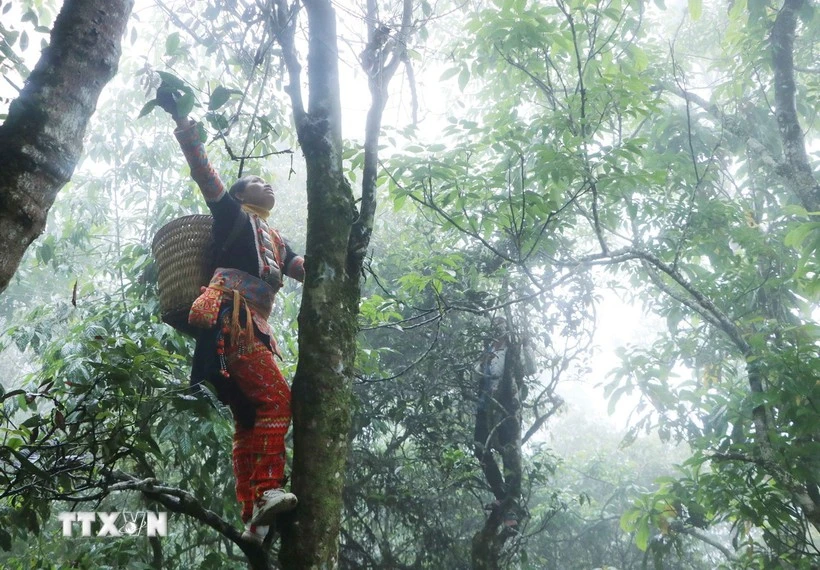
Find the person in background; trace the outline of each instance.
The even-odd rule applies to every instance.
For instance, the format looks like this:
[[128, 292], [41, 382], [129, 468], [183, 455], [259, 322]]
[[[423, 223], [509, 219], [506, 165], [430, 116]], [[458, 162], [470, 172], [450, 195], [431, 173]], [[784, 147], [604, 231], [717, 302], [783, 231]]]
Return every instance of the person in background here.
[[213, 264], [216, 268], [209, 284], [192, 305], [188, 322], [199, 330], [192, 366], [191, 381], [194, 387], [206, 380], [213, 385], [220, 400], [230, 407], [234, 417], [233, 462], [237, 498], [241, 505], [245, 539], [262, 544], [278, 514], [293, 509], [297, 504], [297, 496], [284, 490], [285, 438], [291, 420], [290, 389], [276, 363], [274, 355], [281, 357], [267, 321], [276, 295], [286, 275], [300, 282], [304, 281], [304, 259], [295, 253], [268, 221], [276, 200], [272, 186], [258, 176], [243, 176], [227, 190], [209, 160], [194, 120], [178, 114], [175, 94], [161, 86], [157, 93], [157, 102], [176, 122], [175, 135], [190, 167], [192, 178], [197, 184], [212, 214]]

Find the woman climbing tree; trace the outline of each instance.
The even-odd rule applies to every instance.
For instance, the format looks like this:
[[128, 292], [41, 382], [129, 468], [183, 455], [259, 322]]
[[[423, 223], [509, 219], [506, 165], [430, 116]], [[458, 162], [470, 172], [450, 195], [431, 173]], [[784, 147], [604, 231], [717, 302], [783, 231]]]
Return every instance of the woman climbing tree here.
[[174, 91], [161, 86], [157, 93], [157, 103], [174, 118], [177, 128], [174, 133], [191, 169], [191, 176], [198, 185], [213, 216], [213, 261], [216, 268], [209, 284], [194, 302], [189, 315], [189, 323], [199, 329], [190, 378], [194, 386], [206, 380], [214, 386], [221, 401], [230, 407], [235, 420], [233, 459], [237, 498], [242, 506], [242, 520], [246, 527], [243, 537], [261, 545], [278, 513], [294, 509], [298, 497], [283, 490], [285, 461], [285, 437], [291, 421], [290, 389], [275, 361], [274, 354], [280, 357], [267, 320], [284, 275], [302, 282], [304, 278], [304, 259], [294, 253], [277, 231], [269, 226], [267, 221], [276, 201], [273, 187], [258, 176], [243, 176], [226, 191], [220, 177], [210, 163], [193, 120], [179, 113]]

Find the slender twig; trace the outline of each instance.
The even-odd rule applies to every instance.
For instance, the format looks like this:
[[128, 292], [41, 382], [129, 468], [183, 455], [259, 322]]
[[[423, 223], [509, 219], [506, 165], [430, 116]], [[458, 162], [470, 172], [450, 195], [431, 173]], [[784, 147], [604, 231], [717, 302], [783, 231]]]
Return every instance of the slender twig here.
[[425, 351], [413, 362], [397, 373], [388, 377], [372, 379], [367, 379], [361, 378], [361, 383], [366, 384], [385, 382], [393, 380], [402, 376], [414, 368], [428, 356], [437, 343], [439, 336], [443, 314], [443, 313], [421, 324], [426, 324], [433, 321], [437, 321], [438, 325], [436, 328], [434, 337]]

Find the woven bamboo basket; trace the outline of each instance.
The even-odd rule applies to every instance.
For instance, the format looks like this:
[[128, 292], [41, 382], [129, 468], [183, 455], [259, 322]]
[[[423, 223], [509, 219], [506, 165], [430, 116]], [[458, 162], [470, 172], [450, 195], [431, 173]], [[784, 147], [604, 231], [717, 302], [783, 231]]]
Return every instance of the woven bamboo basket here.
[[152, 250], [158, 266], [158, 285], [162, 320], [183, 333], [194, 335], [195, 331], [188, 323], [188, 313], [193, 302], [200, 294], [200, 287], [208, 284], [211, 276], [208, 272], [209, 267], [208, 250], [213, 220], [210, 215], [190, 215], [173, 220], [158, 230], [153, 241]]

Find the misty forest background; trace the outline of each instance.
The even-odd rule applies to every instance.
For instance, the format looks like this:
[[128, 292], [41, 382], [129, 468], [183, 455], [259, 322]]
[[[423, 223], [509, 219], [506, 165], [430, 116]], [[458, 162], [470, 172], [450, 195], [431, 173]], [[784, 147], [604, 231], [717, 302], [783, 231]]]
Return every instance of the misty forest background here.
[[[818, 324], [820, 245], [818, 4], [807, 0], [439, 0], [302, 0], [145, 0], [136, 2], [127, 20], [117, 74], [103, 90], [86, 132], [80, 161], [49, 210], [46, 229], [29, 247], [0, 298], [0, 565], [4, 568], [122, 568], [613, 569], [816, 568], [820, 565], [820, 331]], [[192, 342], [160, 321], [151, 239], [165, 222], [206, 209], [174, 140], [169, 116], [149, 104], [160, 81], [159, 71], [185, 89], [192, 117], [202, 121], [208, 152], [227, 182], [243, 172], [260, 174], [279, 188], [273, 223], [309, 261], [305, 295], [319, 287], [320, 230], [350, 215], [353, 297], [351, 339], [336, 381], [311, 385], [326, 361], [324, 341], [299, 333], [302, 288], [290, 282], [278, 295], [272, 320], [287, 379], [299, 377], [297, 430], [332, 415], [339, 441], [304, 435], [294, 454], [317, 465], [294, 464], [292, 481], [310, 516], [284, 522], [282, 544], [263, 551], [242, 541], [230, 462], [232, 419], [212, 396], [192, 397], [186, 390]], [[7, 121], [54, 25], [62, 3], [50, 0], [0, 1], [0, 120]], [[64, 539], [55, 513], [66, 510], [170, 511], [168, 538]], [[325, 202], [313, 161], [318, 149], [308, 138], [323, 96], [339, 96], [338, 188], [352, 190], [350, 203]], [[493, 391], [482, 393], [481, 360], [500, 316], [508, 326], [506, 363]], [[340, 86], [322, 82], [319, 49], [337, 44]], [[323, 401], [324, 385], [339, 388], [339, 399]], [[322, 14], [335, 14], [337, 27], [319, 28]], [[12, 203], [1, 179], [0, 211]], [[307, 115], [299, 106], [298, 91], [310, 95]]]

